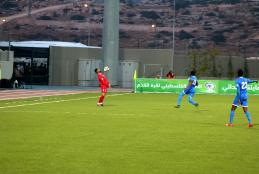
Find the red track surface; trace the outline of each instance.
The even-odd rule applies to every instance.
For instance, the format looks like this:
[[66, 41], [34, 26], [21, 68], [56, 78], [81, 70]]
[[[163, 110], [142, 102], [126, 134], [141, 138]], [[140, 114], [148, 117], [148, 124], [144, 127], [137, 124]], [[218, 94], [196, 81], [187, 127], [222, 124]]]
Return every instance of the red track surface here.
[[0, 91], [0, 100], [5, 100], [22, 99], [37, 97], [50, 96], [66, 95], [73, 94], [77, 94], [89, 92], [98, 92], [96, 91], [86, 91], [80, 90], [82, 91], [70, 90], [2, 90], [4, 91]]
[[[26, 90], [28, 89], [24, 90], [20, 89], [22, 90], [0, 90], [0, 101], [3, 100], [9, 100], [20, 99], [24, 99], [36, 97], [52, 96], [67, 95], [73, 94], [90, 93], [100, 93], [100, 90]], [[112, 88], [108, 90], [111, 92], [129, 92], [133, 91], [130, 89], [126, 89]]]

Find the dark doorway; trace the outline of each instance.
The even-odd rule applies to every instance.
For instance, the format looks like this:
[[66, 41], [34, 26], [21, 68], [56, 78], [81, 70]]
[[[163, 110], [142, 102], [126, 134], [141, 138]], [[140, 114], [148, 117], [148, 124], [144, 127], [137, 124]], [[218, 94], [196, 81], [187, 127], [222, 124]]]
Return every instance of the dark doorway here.
[[[19, 47], [13, 47], [13, 46], [9, 49], [14, 52], [14, 60], [13, 75], [12, 79], [15, 80], [15, 79], [22, 83], [26, 85], [48, 85], [49, 71], [49, 48]], [[0, 48], [6, 50], [10, 48]]]

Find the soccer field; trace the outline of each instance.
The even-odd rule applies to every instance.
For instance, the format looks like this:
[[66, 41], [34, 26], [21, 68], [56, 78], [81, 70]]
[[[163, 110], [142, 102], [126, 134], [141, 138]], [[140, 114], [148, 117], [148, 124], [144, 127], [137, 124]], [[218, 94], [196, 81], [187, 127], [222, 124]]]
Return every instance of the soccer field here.
[[240, 107], [236, 112], [234, 122], [237, 127], [225, 127], [224, 124], [228, 122], [230, 108], [234, 96], [197, 95], [193, 98], [200, 104], [198, 109], [187, 103], [187, 97], [183, 98], [181, 109], [174, 108], [178, 96], [173, 94], [125, 94], [110, 94], [106, 99], [105, 107], [97, 107], [96, 104], [99, 94], [85, 94], [38, 98], [22, 100], [6, 101], [0, 101], [0, 174], [7, 174], [126, 174], [231, 174], [259, 174], [259, 96], [249, 96], [249, 108], [254, 124], [253, 128], [247, 128], [247, 120]]

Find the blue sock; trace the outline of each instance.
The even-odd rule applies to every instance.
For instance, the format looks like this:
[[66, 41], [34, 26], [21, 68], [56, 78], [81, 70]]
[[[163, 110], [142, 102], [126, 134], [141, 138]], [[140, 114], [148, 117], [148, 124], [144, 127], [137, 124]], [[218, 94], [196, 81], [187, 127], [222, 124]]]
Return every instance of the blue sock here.
[[249, 112], [248, 111], [246, 112], [245, 113], [249, 124], [251, 124], [251, 116]]
[[192, 96], [189, 95], [189, 100], [188, 98], [189, 103], [193, 104], [191, 105], [196, 105], [196, 102], [192, 100]]
[[230, 114], [230, 118], [229, 123], [232, 124], [233, 122], [234, 115], [235, 111], [231, 111]]
[[180, 93], [178, 98], [177, 105], [179, 105], [180, 106], [182, 99], [183, 96], [185, 95], [183, 91], [182, 93]]

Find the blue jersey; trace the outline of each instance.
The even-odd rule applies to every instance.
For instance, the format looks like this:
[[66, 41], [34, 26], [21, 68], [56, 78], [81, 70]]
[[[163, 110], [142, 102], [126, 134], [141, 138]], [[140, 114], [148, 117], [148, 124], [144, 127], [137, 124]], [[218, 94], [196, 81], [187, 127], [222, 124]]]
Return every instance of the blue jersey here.
[[241, 99], [247, 99], [247, 85], [250, 83], [256, 82], [247, 78], [241, 77], [238, 78], [235, 80], [237, 91], [237, 96]]
[[186, 89], [184, 91], [185, 94], [194, 93], [195, 93], [195, 88], [198, 84], [198, 81], [196, 76], [190, 76], [188, 79], [189, 84], [191, 81], [191, 85]]

